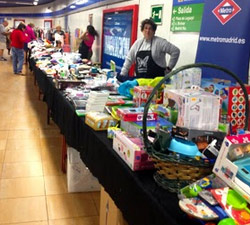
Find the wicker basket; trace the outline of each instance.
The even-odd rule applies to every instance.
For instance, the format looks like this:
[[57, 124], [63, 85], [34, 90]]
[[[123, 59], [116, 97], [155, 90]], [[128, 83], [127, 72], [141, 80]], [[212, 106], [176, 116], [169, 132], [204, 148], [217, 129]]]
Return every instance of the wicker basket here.
[[204, 63], [199, 63], [197, 64], [192, 64], [181, 67], [171, 72], [164, 77], [156, 86], [153, 90], [144, 108], [143, 125], [143, 134], [144, 144], [147, 152], [152, 158], [155, 163], [156, 170], [158, 171], [154, 174], [154, 178], [158, 185], [172, 192], [178, 192], [182, 188], [187, 185], [201, 178], [206, 176], [212, 172], [213, 164], [208, 161], [198, 160], [190, 158], [179, 158], [178, 156], [170, 155], [155, 149], [154, 145], [148, 140], [147, 128], [146, 121], [148, 110], [154, 95], [159, 88], [164, 84], [166, 80], [175, 75], [179, 72], [186, 69], [196, 67], [207, 67], [220, 70], [233, 77], [240, 85], [243, 91], [245, 99], [246, 107], [245, 106], [246, 112], [245, 131], [248, 127], [248, 122], [249, 106], [247, 90], [242, 82], [235, 74], [228, 70], [222, 67], [216, 65]]

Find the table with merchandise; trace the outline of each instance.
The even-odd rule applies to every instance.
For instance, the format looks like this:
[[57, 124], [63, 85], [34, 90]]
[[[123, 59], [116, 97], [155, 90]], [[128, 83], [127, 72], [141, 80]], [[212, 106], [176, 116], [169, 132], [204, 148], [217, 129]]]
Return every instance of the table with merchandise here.
[[176, 194], [167, 191], [162, 188], [154, 181], [153, 176], [154, 170], [138, 171], [132, 171], [127, 165], [112, 148], [112, 140], [108, 139], [106, 131], [95, 131], [85, 124], [85, 118], [77, 115], [73, 106], [65, 97], [63, 93], [56, 88], [52, 78], [46, 76], [46, 73], [35, 66], [35, 62], [31, 60], [32, 67], [36, 81], [41, 91], [43, 92], [44, 98], [50, 110], [52, 119], [58, 126], [68, 145], [76, 149], [80, 152], [81, 158], [85, 164], [109, 194], [123, 214], [128, 223], [134, 225], [181, 225], [196, 224], [195, 220], [189, 220], [188, 216], [181, 211], [178, 204], [179, 200]]

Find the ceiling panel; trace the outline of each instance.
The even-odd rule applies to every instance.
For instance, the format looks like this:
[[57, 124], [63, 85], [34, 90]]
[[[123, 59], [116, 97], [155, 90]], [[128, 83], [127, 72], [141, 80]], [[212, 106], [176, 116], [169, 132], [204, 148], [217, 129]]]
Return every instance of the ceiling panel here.
[[54, 0], [37, 0], [39, 1], [35, 0], [0, 0], [0, 8], [3, 7], [30, 7], [34, 6], [33, 2], [36, 1], [38, 2], [38, 5], [46, 4], [52, 2], [56, 1]]

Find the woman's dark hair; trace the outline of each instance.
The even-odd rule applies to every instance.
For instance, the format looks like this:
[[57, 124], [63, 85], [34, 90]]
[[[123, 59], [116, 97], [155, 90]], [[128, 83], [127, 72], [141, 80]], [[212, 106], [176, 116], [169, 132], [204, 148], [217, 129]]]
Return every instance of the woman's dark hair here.
[[20, 30], [25, 29], [26, 29], [26, 25], [23, 23], [19, 23], [18, 27], [16, 29]]
[[152, 28], [154, 32], [156, 31], [157, 27], [157, 26], [151, 17], [150, 19], [146, 19], [141, 22], [141, 31], [143, 31], [145, 25], [147, 24], [151, 25]]
[[99, 36], [97, 32], [93, 26], [92, 25], [88, 25], [87, 28], [88, 33], [89, 33], [93, 36], [97, 36], [98, 37]]

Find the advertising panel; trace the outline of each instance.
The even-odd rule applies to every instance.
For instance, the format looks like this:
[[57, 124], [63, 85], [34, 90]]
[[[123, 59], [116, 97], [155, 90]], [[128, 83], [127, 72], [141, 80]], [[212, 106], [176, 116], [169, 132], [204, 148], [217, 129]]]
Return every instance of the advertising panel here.
[[[250, 32], [249, 28], [250, 14], [250, 1], [242, 0], [205, 0], [204, 10], [196, 58], [196, 62], [204, 62], [216, 64], [226, 68], [238, 75], [243, 82], [247, 83], [248, 81], [249, 58], [250, 52]], [[212, 73], [207, 69], [203, 69], [203, 77], [213, 77], [225, 79], [234, 79], [221, 72]]]
[[123, 7], [114, 9], [104, 10], [103, 15], [103, 22], [102, 53], [102, 68], [110, 68], [110, 60], [114, 61], [116, 65], [116, 72], [120, 72], [130, 47], [135, 40], [137, 36], [138, 10], [138, 5], [132, 5], [134, 6]]

